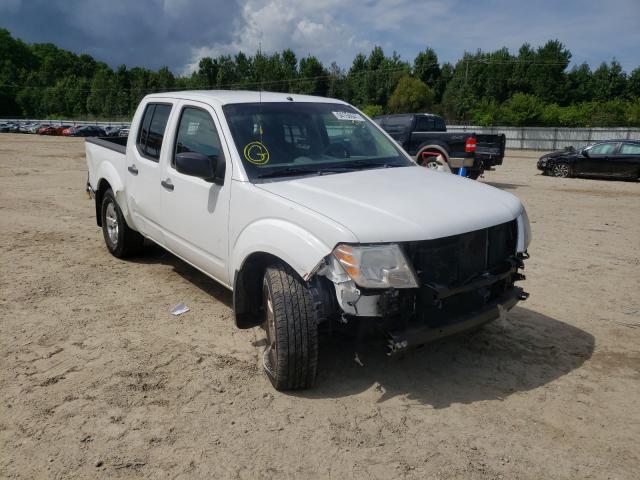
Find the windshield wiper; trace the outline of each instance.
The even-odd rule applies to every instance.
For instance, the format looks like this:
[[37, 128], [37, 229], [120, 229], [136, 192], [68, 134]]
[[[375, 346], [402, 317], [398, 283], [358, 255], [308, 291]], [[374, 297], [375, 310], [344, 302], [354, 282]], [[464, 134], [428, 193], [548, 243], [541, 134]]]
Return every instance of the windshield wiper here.
[[364, 168], [386, 168], [395, 167], [395, 165], [388, 163], [372, 163], [366, 160], [358, 160], [354, 161], [351, 161], [343, 165], [336, 167], [330, 167], [331, 170], [356, 170]]
[[348, 172], [356, 170], [360, 170], [367, 167], [374, 169], [395, 167], [396, 165], [386, 163], [380, 164], [374, 163], [364, 160], [359, 160], [355, 161], [352, 161], [345, 165], [333, 166], [326, 165], [313, 168], [291, 167], [285, 167], [261, 173], [256, 176], [260, 179], [295, 176], [300, 175], [320, 175], [343, 172]]
[[311, 174], [322, 174], [317, 168], [312, 169], [296, 167], [286, 167], [284, 168], [276, 169], [266, 172], [258, 174], [256, 178], [268, 178], [283, 177], [300, 175]]

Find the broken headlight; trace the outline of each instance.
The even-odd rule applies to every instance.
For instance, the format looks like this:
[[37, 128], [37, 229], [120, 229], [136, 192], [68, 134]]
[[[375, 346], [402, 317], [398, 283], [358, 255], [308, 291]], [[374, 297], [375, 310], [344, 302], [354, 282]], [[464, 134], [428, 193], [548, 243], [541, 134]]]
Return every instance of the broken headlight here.
[[339, 244], [334, 250], [332, 254], [344, 272], [359, 286], [363, 288], [417, 288], [418, 284], [413, 270], [407, 261], [403, 252], [398, 244], [362, 245]]

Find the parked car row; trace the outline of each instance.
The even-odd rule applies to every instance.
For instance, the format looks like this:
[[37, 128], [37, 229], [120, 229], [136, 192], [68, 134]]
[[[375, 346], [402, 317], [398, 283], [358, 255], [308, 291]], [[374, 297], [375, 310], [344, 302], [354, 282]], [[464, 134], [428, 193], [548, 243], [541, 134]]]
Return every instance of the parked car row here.
[[0, 123], [0, 133], [18, 133], [60, 136], [99, 137], [113, 137], [117, 136], [124, 137], [128, 136], [129, 127], [125, 126], [113, 126], [103, 127], [95, 125], [52, 124], [35, 122], [7, 122], [5, 123]]

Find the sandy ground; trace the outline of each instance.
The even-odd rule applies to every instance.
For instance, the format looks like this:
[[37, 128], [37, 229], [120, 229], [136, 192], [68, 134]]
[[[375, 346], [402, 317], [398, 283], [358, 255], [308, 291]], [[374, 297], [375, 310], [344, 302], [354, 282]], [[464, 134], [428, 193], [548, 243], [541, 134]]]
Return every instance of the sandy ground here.
[[[261, 330], [239, 331], [233, 326], [230, 292], [157, 247], [129, 262], [109, 256], [84, 189], [86, 174], [82, 140], [0, 134], [0, 476], [4, 478], [312, 478], [637, 479], [640, 458], [640, 183], [540, 177], [535, 169], [535, 153], [511, 152], [504, 165], [483, 180], [521, 197], [528, 209], [534, 234], [524, 283], [532, 298], [514, 309], [506, 322], [496, 323], [477, 333], [431, 345], [391, 361], [375, 351], [368, 352], [364, 368], [353, 363], [350, 343], [343, 339], [323, 339], [318, 386], [310, 391], [288, 394], [275, 392], [262, 372], [258, 358]], [[178, 318], [169, 314], [170, 308], [184, 301], [192, 310]]]

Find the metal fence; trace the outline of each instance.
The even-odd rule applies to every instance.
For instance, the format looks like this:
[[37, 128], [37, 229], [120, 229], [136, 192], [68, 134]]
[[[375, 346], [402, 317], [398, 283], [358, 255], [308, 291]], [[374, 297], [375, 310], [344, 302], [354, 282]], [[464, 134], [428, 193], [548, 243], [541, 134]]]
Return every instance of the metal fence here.
[[640, 140], [640, 128], [553, 128], [531, 127], [493, 127], [448, 125], [447, 130], [453, 132], [473, 132], [477, 134], [495, 134], [504, 133], [506, 137], [506, 149], [558, 150], [568, 146], [579, 147], [599, 140], [616, 139], [629, 139]]
[[18, 119], [0, 119], [0, 123], [4, 123], [17, 122], [22, 124], [29, 123], [37, 123], [50, 125], [54, 126], [59, 125], [64, 125], [81, 126], [92, 125], [104, 127], [115, 126], [120, 127], [124, 126], [129, 127], [131, 122], [121, 121], [88, 121], [70, 120], [48, 119], [40, 119], [20, 118]]
[[[557, 150], [569, 146], [577, 147], [600, 140], [615, 139], [629, 139], [640, 140], [640, 128], [565, 128], [519, 127], [498, 126], [494, 127], [450, 125], [446, 128], [451, 132], [473, 132], [479, 134], [495, 134], [504, 133], [506, 137], [506, 149]], [[128, 122], [110, 121], [88, 121], [29, 119], [0, 119], [0, 123], [14, 121], [22, 123], [33, 122], [54, 125], [95, 125], [104, 127], [111, 126], [130, 126]]]

